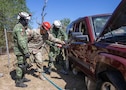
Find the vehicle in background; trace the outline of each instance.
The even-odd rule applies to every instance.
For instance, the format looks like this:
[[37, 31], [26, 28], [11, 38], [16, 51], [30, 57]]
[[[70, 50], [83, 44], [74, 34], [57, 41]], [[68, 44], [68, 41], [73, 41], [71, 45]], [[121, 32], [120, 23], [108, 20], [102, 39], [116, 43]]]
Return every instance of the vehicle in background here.
[[126, 0], [122, 0], [121, 2], [113, 13], [114, 14], [106, 14], [90, 16], [83, 17], [76, 20], [72, 23], [72, 31], [68, 34], [69, 38], [69, 46], [66, 51], [66, 58], [67, 56], [66, 64], [67, 68], [71, 68], [72, 69], [74, 74], [78, 74], [77, 73], [78, 70], [82, 71], [85, 75], [85, 80], [87, 87], [88, 90], [93, 90], [90, 88], [93, 88], [97, 90], [126, 90]]

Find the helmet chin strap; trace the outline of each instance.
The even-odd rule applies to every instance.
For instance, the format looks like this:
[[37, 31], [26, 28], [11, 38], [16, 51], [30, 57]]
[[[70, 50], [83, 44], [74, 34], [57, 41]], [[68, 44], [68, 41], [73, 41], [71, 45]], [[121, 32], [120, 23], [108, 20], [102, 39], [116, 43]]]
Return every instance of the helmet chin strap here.
[[19, 22], [25, 27], [29, 26], [28, 25], [28, 20], [23, 18], [20, 18]]
[[59, 27], [58, 29], [55, 25], [54, 27], [57, 32], [59, 29]]

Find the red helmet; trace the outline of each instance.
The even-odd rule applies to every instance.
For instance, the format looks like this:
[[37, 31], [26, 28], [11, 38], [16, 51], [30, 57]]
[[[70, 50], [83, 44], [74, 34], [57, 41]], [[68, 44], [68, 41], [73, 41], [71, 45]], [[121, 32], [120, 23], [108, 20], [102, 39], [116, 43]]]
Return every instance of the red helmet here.
[[51, 26], [52, 25], [48, 22], [43, 22], [42, 25], [43, 28], [47, 30], [50, 30]]

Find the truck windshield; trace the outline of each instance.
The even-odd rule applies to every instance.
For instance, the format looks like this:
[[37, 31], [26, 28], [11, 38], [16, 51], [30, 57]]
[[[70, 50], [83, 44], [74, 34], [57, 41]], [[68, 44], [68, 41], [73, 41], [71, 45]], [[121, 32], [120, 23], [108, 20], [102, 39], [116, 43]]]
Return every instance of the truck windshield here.
[[112, 15], [103, 15], [105, 16], [100, 16], [94, 17], [92, 18], [94, 30], [96, 37], [100, 36], [99, 35], [102, 31], [106, 23], [110, 17]]

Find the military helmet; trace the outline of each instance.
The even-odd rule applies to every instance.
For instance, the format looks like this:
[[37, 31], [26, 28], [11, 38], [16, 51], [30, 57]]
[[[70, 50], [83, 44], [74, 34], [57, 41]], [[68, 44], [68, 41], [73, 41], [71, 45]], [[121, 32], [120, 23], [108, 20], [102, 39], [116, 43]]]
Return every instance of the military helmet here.
[[56, 28], [60, 28], [61, 26], [61, 22], [59, 20], [55, 20], [53, 23], [53, 24]]
[[46, 30], [50, 30], [51, 26], [52, 25], [48, 22], [43, 22], [41, 26]]
[[23, 18], [29, 20], [31, 19], [31, 14], [29, 14], [26, 12], [20, 12], [17, 17], [17, 19]]

